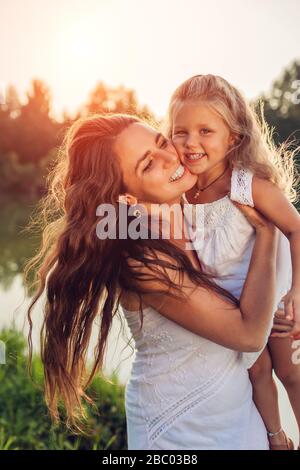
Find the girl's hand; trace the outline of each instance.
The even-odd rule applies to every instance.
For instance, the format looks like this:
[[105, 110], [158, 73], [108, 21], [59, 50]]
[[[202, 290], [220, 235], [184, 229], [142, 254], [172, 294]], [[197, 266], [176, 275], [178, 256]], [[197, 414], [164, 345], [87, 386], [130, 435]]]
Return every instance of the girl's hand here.
[[281, 338], [290, 337], [294, 326], [294, 321], [292, 320], [288, 320], [286, 317], [284, 310], [279, 308], [275, 313], [273, 327], [271, 331], [270, 337], [276, 337]]
[[248, 221], [255, 229], [257, 231], [261, 230], [262, 229], [268, 229], [275, 232], [275, 225], [266, 218], [256, 209], [252, 207], [245, 205], [240, 204], [234, 201], [231, 202], [241, 211]]
[[285, 316], [287, 320], [293, 320], [294, 324], [293, 328], [290, 333], [290, 336], [295, 340], [300, 338], [300, 289], [293, 288], [281, 299], [284, 304], [284, 308]]

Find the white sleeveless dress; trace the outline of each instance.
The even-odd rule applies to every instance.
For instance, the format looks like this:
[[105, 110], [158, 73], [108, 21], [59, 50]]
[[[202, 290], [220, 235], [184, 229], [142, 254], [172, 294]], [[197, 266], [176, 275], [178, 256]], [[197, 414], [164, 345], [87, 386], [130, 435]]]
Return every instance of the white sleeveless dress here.
[[[253, 174], [250, 170], [234, 168], [232, 172], [230, 193], [221, 199], [208, 203], [192, 205], [197, 214], [196, 229], [192, 228], [191, 215], [185, 219], [189, 225], [189, 233], [193, 239], [193, 247], [197, 253], [202, 266], [203, 270], [215, 276], [216, 283], [230, 292], [239, 299], [247, 274], [255, 239], [255, 230], [237, 207], [233, 204], [231, 200], [253, 207], [252, 186]], [[279, 231], [276, 270], [276, 291], [274, 307], [274, 314], [280, 304], [281, 298], [290, 290], [292, 279], [292, 267], [289, 240]], [[241, 353], [245, 367], [250, 368], [263, 351], [250, 353]], [[273, 324], [273, 317], [265, 337], [266, 344]], [[184, 201], [188, 204], [185, 196]]]
[[266, 430], [261, 417], [252, 399], [252, 388], [247, 371], [239, 353], [212, 342], [193, 333], [165, 317], [151, 307], [143, 309], [144, 321], [141, 331], [139, 313], [122, 309], [133, 336], [135, 345], [134, 358], [130, 377], [125, 387], [125, 403], [128, 445], [128, 450], [224, 450], [269, 449]]

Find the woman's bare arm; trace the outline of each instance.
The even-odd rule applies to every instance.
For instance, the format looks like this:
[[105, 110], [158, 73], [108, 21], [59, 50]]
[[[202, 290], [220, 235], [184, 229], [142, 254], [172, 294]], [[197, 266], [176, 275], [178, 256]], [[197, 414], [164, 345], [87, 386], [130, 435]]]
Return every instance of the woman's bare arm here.
[[[274, 226], [268, 225], [257, 229], [257, 236], [247, 277], [240, 300], [240, 309], [233, 305], [228, 300], [205, 288], [197, 286], [191, 281], [187, 275], [183, 276], [182, 299], [170, 297], [166, 292], [162, 294], [155, 294], [155, 291], [164, 289], [159, 281], [152, 280], [143, 285], [154, 292], [143, 296], [144, 303], [153, 307], [166, 317], [192, 332], [231, 349], [242, 351], [256, 351], [261, 349], [264, 344], [267, 327], [271, 319], [274, 306], [275, 272], [275, 260], [276, 240]], [[179, 273], [170, 269], [168, 273], [172, 281], [179, 285]], [[135, 265], [137, 269], [143, 269], [146, 273], [146, 268]], [[246, 209], [254, 211], [251, 207]]]

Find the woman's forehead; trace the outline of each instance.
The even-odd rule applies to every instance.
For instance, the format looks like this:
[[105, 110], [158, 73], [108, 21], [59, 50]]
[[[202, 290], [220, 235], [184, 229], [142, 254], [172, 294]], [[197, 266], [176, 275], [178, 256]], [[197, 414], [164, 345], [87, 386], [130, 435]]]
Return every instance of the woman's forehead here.
[[146, 123], [138, 122], [132, 124], [125, 129], [125, 130], [120, 133], [118, 137], [125, 142], [129, 144], [131, 144], [132, 140], [137, 139], [147, 139], [155, 137], [157, 133], [158, 132]]
[[148, 146], [154, 142], [157, 135], [157, 131], [145, 123], [134, 123], [121, 132], [116, 139], [115, 144], [115, 149], [120, 157], [124, 157], [127, 159], [138, 158], [144, 150], [147, 150]]

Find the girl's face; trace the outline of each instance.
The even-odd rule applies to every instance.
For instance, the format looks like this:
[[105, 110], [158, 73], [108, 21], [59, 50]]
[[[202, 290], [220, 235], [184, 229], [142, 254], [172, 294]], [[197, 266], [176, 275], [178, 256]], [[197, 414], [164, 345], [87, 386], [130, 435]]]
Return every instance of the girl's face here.
[[165, 203], [174, 203], [179, 201], [183, 193], [192, 188], [195, 183], [197, 178], [191, 174], [189, 170], [181, 164], [177, 153], [170, 140], [166, 139], [163, 135], [146, 125], [141, 123], [134, 123], [119, 134], [115, 141], [114, 148], [119, 157], [125, 185], [128, 193], [136, 197], [139, 203], [154, 203], [158, 204]]
[[234, 138], [231, 134], [229, 129], [221, 117], [209, 106], [202, 101], [197, 100], [180, 103], [175, 108], [172, 126], [172, 140], [181, 160], [189, 169], [194, 174], [200, 174], [213, 168], [222, 162], [226, 162], [226, 155], [230, 147], [234, 142]]

